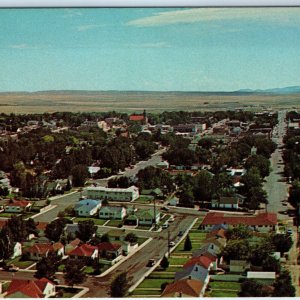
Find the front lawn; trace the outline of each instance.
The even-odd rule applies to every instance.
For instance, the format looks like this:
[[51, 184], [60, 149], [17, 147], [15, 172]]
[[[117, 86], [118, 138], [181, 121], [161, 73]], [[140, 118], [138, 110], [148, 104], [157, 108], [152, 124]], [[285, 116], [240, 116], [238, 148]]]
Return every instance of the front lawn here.
[[185, 257], [184, 258], [182, 257], [170, 257], [169, 260], [169, 264], [172, 265], [183, 265], [190, 259]]
[[161, 292], [160, 288], [158, 288], [153, 290], [151, 289], [152, 290], [146, 289], [135, 289], [132, 293], [131, 295], [134, 296], [148, 296], [149, 295], [153, 296], [157, 296], [159, 297], [161, 293]]
[[142, 203], [151, 203], [149, 202], [153, 201], [153, 196], [150, 196], [142, 195], [137, 199], [136, 198], [135, 202]]
[[169, 283], [174, 281], [174, 278], [170, 279], [160, 278], [162, 279], [151, 279], [147, 278], [137, 287], [140, 288], [160, 288], [162, 284], [162, 283], [167, 282]]
[[94, 218], [90, 218], [86, 217], [88, 218], [82, 217], [75, 217], [77, 218], [73, 219], [73, 223], [78, 223], [80, 221], [92, 220], [93, 221], [95, 225], [102, 225], [106, 222], [108, 221], [106, 220], [105, 220]]
[[119, 227], [123, 225], [123, 221], [121, 220], [110, 220], [106, 225], [106, 226]]
[[213, 291], [210, 293], [210, 297], [238, 297], [238, 291], [234, 292], [236, 291], [227, 291], [223, 290], [221, 291]]
[[22, 269], [24, 269], [30, 266], [35, 263], [36, 263], [35, 261], [25, 260], [21, 260], [21, 257], [17, 257], [17, 258], [6, 261], [7, 265], [14, 265]]
[[13, 216], [17, 216], [21, 214], [20, 212], [16, 213], [1, 212], [0, 215], [0, 217], [7, 218], [11, 218]]
[[232, 290], [236, 290], [238, 291], [240, 290], [240, 286], [241, 284], [237, 282], [225, 282], [217, 281], [213, 281], [209, 283], [209, 284], [213, 290], [216, 289]]

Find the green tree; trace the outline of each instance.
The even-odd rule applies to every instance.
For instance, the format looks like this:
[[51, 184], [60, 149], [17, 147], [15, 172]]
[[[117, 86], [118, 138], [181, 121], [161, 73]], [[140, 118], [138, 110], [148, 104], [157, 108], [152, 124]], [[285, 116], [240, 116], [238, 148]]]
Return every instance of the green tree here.
[[270, 171], [270, 160], [262, 155], [253, 155], [255, 156], [251, 156], [246, 160], [245, 165], [246, 169], [248, 170], [254, 167], [258, 168], [259, 171], [261, 176], [263, 178], [269, 175]]
[[85, 243], [86, 242], [91, 239], [96, 232], [97, 230], [97, 225], [96, 227], [93, 220], [85, 220], [83, 221], [79, 221], [78, 224], [78, 231], [76, 231], [76, 234], [79, 239]]
[[132, 244], [133, 244], [137, 243], [138, 239], [136, 235], [133, 233], [128, 233], [125, 238], [125, 241], [127, 241], [131, 243]]
[[64, 278], [66, 282], [69, 286], [73, 286], [77, 284], [80, 284], [84, 282], [86, 278], [86, 275], [84, 271], [84, 265], [83, 261], [76, 259], [68, 259], [65, 265], [64, 272]]
[[226, 261], [230, 261], [231, 259], [238, 260], [243, 260], [248, 259], [249, 255], [249, 242], [246, 240], [242, 240], [229, 240], [225, 247], [222, 251], [222, 254], [224, 258]]
[[73, 221], [63, 218], [59, 218], [52, 221], [52, 222], [47, 224], [45, 231], [45, 236], [52, 241], [57, 242], [60, 240], [64, 230], [66, 224], [71, 224], [72, 222]]
[[277, 251], [281, 253], [281, 256], [284, 252], [288, 252], [292, 246], [293, 245], [293, 241], [291, 236], [288, 234], [282, 235], [284, 234], [276, 234], [275, 236], [274, 234], [272, 241], [274, 245], [276, 250], [274, 251]]
[[110, 288], [110, 293], [111, 297], [116, 297], [118, 298], [125, 297], [128, 289], [129, 284], [128, 282], [127, 275], [125, 272], [118, 275], [117, 276], [112, 282]]
[[263, 285], [253, 280], [249, 279], [247, 279], [241, 284], [240, 291], [238, 294], [239, 297], [265, 297], [269, 295], [264, 291], [263, 286]]
[[280, 274], [276, 279], [273, 286], [274, 286], [274, 291], [272, 296], [275, 297], [295, 297], [296, 292], [295, 288], [292, 284], [292, 282], [290, 274], [287, 270], [285, 270], [280, 273]]
[[48, 280], [53, 280], [55, 274], [58, 270], [58, 269], [61, 259], [56, 253], [50, 252], [47, 257], [43, 257], [36, 265], [36, 270], [35, 277], [39, 278], [43, 278], [44, 277], [50, 279]]
[[184, 251], [191, 251], [192, 249], [192, 245], [189, 235], [187, 235], [187, 236], [184, 243]]
[[75, 165], [71, 170], [72, 180], [73, 184], [75, 187], [84, 186], [85, 182], [89, 176], [88, 170], [86, 165], [85, 165], [79, 164], [81, 165]]
[[226, 236], [228, 240], [246, 239], [247, 239], [251, 236], [251, 232], [248, 226], [240, 224], [241, 225], [235, 226], [237, 227], [229, 228], [226, 232]]
[[160, 264], [161, 268], [163, 269], [167, 269], [169, 266], [169, 262], [167, 257], [165, 256], [164, 256], [161, 261]]

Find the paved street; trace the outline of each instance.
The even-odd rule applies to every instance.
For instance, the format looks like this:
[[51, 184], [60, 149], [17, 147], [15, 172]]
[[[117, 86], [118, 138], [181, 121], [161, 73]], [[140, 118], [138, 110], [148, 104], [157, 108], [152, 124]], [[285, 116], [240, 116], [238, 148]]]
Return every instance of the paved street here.
[[276, 142], [278, 146], [274, 153], [272, 155], [270, 161], [272, 170], [270, 174], [266, 179], [264, 187], [268, 195], [269, 204], [267, 206], [267, 210], [270, 212], [274, 212], [278, 213], [278, 219], [287, 219], [288, 217], [287, 213], [288, 207], [286, 202], [284, 206], [282, 201], [287, 199], [288, 195], [288, 185], [283, 177], [284, 164], [282, 157], [282, 153], [283, 137], [285, 133], [285, 123], [284, 119], [285, 115], [285, 111], [280, 111], [278, 115], [279, 122], [273, 138], [274, 142]]
[[34, 218], [35, 221], [42, 222], [50, 222], [55, 219], [60, 211], [64, 211], [64, 209], [71, 205], [73, 205], [79, 200], [80, 194], [79, 192], [72, 192], [74, 193], [67, 194], [57, 198], [51, 201], [51, 205], [56, 205], [58, 206]]

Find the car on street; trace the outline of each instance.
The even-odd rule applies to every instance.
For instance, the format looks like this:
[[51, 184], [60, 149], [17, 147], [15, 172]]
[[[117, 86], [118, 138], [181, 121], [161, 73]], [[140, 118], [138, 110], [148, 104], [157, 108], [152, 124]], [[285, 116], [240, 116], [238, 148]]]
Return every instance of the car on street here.
[[178, 235], [179, 237], [183, 236], [184, 232], [185, 231], [179, 231]]
[[162, 225], [162, 229], [165, 229], [169, 227], [169, 226], [168, 222], [166, 222]]
[[161, 210], [168, 211], [169, 211], [169, 208], [167, 207], [162, 207]]
[[174, 241], [170, 241], [169, 243], [169, 247], [174, 247], [175, 246], [175, 242]]
[[151, 267], [155, 265], [156, 261], [155, 259], [149, 259], [147, 265], [145, 266], [150, 267]]

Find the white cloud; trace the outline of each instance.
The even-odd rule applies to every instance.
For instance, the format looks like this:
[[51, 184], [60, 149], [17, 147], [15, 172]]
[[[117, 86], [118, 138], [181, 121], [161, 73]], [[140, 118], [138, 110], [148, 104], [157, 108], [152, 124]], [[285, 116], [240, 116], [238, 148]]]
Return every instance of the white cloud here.
[[86, 31], [96, 29], [96, 28], [103, 27], [103, 25], [89, 24], [85, 25], [80, 25], [76, 27], [77, 31], [81, 31], [79, 32]]
[[11, 45], [9, 47], [14, 49], [18, 49], [23, 50], [21, 49], [26, 49], [33, 48], [28, 45], [24, 43], [21, 44]]
[[296, 8], [285, 8], [279, 7], [277, 8], [197, 8], [169, 11], [157, 13], [152, 16], [129, 21], [126, 25], [139, 27], [162, 26], [166, 25], [203, 22], [208, 22], [221, 20], [225, 20], [229, 21], [232, 20], [257, 21], [282, 23], [295, 24], [300, 24], [300, 9]]
[[141, 48], [167, 48], [171, 47], [170, 45], [164, 42], [157, 42], [155, 43], [149, 43], [133, 44], [129, 44], [125, 45], [128, 47]]

